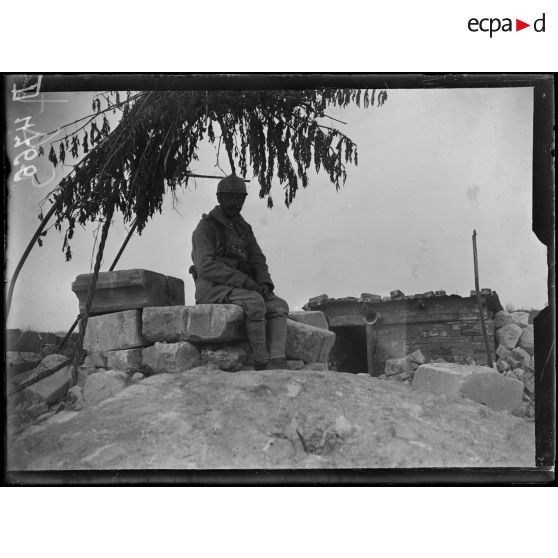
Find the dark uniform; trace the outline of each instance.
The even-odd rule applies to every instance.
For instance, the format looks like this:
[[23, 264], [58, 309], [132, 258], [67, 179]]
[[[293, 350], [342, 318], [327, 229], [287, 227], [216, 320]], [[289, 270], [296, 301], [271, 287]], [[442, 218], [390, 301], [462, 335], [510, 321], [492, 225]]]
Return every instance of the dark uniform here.
[[[240, 215], [232, 219], [226, 216], [220, 206], [216, 206], [208, 215], [204, 214], [192, 236], [192, 258], [195, 270], [194, 275], [196, 289], [195, 293], [196, 303], [200, 304], [215, 303], [231, 303], [241, 306], [245, 313], [248, 338], [252, 348], [255, 362], [264, 363], [271, 359], [285, 359], [286, 320], [289, 310], [287, 303], [272, 292], [274, 288], [265, 258], [256, 240], [251, 227]], [[269, 292], [264, 296], [254, 287], [263, 284], [269, 286]]]

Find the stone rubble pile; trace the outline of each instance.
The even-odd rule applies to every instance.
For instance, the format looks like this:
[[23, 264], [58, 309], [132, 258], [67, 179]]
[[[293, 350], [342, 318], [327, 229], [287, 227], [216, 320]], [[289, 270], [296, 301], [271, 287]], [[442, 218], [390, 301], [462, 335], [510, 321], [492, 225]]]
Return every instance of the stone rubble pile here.
[[[336, 303], [351, 302], [359, 302], [374, 303], [387, 302], [401, 300], [409, 300], [427, 298], [436, 298], [448, 296], [445, 290], [430, 291], [423, 293], [417, 293], [410, 295], [405, 295], [401, 290], [397, 289], [390, 292], [390, 296], [382, 296], [377, 294], [367, 293], [363, 293], [358, 297], [354, 296], [350, 296], [339, 298], [330, 298], [327, 294], [323, 294], [310, 298], [308, 302], [303, 306], [303, 310], [315, 310], [321, 306], [325, 306]], [[492, 289], [484, 288], [479, 292], [483, 296], [487, 296], [493, 293]], [[471, 296], [475, 296], [477, 292], [471, 291]]]
[[535, 364], [534, 359], [534, 326], [529, 323], [529, 314], [525, 312], [510, 312], [502, 311], [496, 313], [494, 319], [495, 336], [497, 345], [496, 352], [497, 357], [496, 364], [497, 369], [503, 376], [516, 379], [523, 383], [525, 394], [532, 400], [535, 394], [534, 379]]
[[[166, 373], [181, 373], [202, 366], [208, 366], [231, 372], [253, 369], [251, 355], [245, 332], [244, 312], [241, 307], [232, 304], [184, 306], [184, 286], [182, 280], [143, 270], [126, 270], [99, 274], [100, 291], [95, 296], [83, 343], [86, 355], [78, 371], [77, 384], [70, 389], [72, 367], [68, 366], [23, 390], [16, 412], [25, 413], [27, 417], [40, 415], [66, 397], [65, 404], [76, 410], [99, 403], [130, 385], [150, 376]], [[286, 356], [288, 368], [294, 370], [327, 370], [328, 357], [335, 340], [335, 334], [329, 331], [325, 317], [322, 312], [292, 312], [287, 324]], [[54, 354], [43, 359], [37, 354], [20, 353], [13, 365], [20, 371], [26, 371], [26, 378], [61, 363], [66, 357]], [[82, 309], [91, 276], [81, 275], [72, 286]]]

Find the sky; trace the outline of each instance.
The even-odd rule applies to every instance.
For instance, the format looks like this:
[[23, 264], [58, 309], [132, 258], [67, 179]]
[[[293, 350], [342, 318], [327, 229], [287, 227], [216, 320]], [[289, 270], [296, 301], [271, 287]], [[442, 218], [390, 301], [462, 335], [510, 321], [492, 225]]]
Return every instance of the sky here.
[[[272, 189], [275, 205], [271, 211], [258, 196], [259, 187], [255, 178], [247, 175], [249, 193], [242, 215], [251, 225], [266, 256], [278, 295], [286, 299], [292, 309], [300, 309], [311, 297], [325, 293], [331, 297], [358, 296], [364, 292], [385, 296], [397, 288], [407, 295], [440, 289], [466, 297], [474, 286], [472, 232], [477, 229], [480, 286], [498, 291], [501, 302], [519, 308], [542, 308], [547, 304], [546, 249], [531, 232], [532, 136], [533, 93], [531, 88], [390, 90], [383, 107], [332, 109], [328, 113], [348, 124], [335, 124], [358, 145], [358, 166], [348, 165], [346, 185], [338, 193], [325, 174], [311, 174], [309, 187], [299, 191], [289, 210], [282, 203], [281, 186], [276, 182]], [[77, 230], [72, 243], [73, 260], [66, 262], [62, 250], [63, 233], [50, 228], [42, 247], [34, 247], [18, 279], [7, 326], [52, 331], [65, 331], [77, 316], [78, 304], [70, 285], [77, 275], [92, 270], [95, 226]], [[21, 167], [23, 147], [14, 147], [19, 119], [30, 116], [36, 131], [46, 133], [90, 113], [93, 92], [44, 93], [45, 104], [13, 101], [7, 92], [8, 147], [14, 170], [9, 180], [7, 274], [8, 279], [38, 224], [38, 204], [62, 176], [58, 174], [48, 186], [39, 187], [31, 180], [15, 180], [15, 172]], [[201, 216], [216, 206], [216, 180], [200, 179], [177, 195], [176, 205], [168, 195], [162, 211], [149, 222], [141, 236], [134, 235], [116, 269], [142, 268], [184, 279], [186, 304], [194, 304], [194, 285], [187, 268], [191, 265], [191, 235]], [[127, 228], [117, 214], [108, 238], [101, 270], [107, 270], [126, 236]], [[199, 161], [191, 172], [218, 175], [215, 146], [202, 144], [199, 151]], [[46, 182], [53, 172], [46, 158], [34, 159], [41, 182]], [[221, 167], [228, 172], [227, 159], [221, 155]]]

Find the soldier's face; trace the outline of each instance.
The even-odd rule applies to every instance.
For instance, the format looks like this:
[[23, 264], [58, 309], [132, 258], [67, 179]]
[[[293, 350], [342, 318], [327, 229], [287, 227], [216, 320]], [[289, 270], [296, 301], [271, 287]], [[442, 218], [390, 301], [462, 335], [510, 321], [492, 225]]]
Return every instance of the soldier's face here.
[[229, 193], [219, 193], [217, 197], [224, 214], [229, 218], [233, 218], [237, 217], [240, 213], [244, 204], [246, 196], [245, 194]]

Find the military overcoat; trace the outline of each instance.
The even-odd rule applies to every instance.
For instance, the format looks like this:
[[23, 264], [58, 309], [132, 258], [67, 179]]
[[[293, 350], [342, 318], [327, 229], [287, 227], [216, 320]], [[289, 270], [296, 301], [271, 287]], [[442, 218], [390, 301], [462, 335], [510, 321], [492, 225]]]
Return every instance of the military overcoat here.
[[248, 277], [260, 284], [267, 283], [273, 289], [273, 283], [271, 279], [265, 257], [257, 242], [251, 227], [240, 215], [234, 220], [227, 218], [219, 205], [208, 214], [204, 214], [192, 235], [192, 260], [195, 267], [195, 293], [196, 303], [226, 303], [228, 293], [234, 288], [245, 288]]

